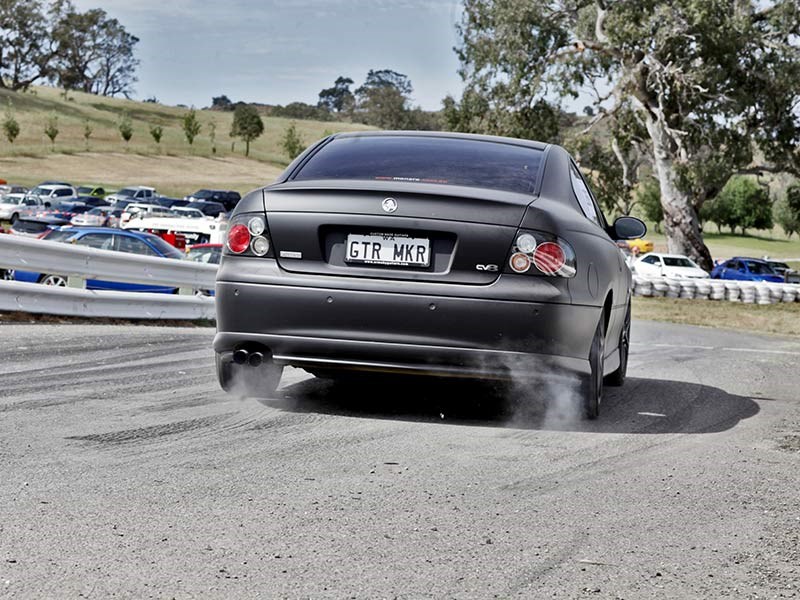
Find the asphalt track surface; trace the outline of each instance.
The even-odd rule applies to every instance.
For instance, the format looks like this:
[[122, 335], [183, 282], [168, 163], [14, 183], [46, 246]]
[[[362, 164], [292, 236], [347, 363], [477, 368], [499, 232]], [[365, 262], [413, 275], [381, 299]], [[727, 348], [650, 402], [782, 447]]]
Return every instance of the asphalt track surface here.
[[289, 370], [274, 398], [263, 403], [228, 396], [217, 388], [210, 349], [213, 330], [122, 326], [2, 325], [0, 333], [0, 598], [800, 598], [800, 341], [636, 321], [628, 383], [621, 390], [610, 390], [598, 422], [581, 422], [559, 407], [567, 391], [547, 385], [513, 391], [508, 401], [486, 386], [430, 383], [333, 383]]

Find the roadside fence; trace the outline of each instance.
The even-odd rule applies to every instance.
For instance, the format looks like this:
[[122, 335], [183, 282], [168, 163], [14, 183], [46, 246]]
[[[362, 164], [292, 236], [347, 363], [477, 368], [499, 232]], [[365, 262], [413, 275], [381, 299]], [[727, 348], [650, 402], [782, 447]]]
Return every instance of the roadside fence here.
[[[214, 288], [217, 266], [189, 261], [131, 254], [11, 235], [0, 235], [0, 268], [23, 270], [64, 276], [67, 280], [67, 287], [61, 287], [12, 281], [0, 281], [0, 310], [59, 315], [120, 318], [193, 320], [192, 319], [215, 319], [214, 299], [197, 292]], [[155, 285], [176, 288], [176, 294], [86, 290], [86, 279]]]
[[764, 304], [800, 302], [800, 284], [708, 279], [692, 279], [661, 277], [649, 278], [634, 274], [633, 279], [633, 291], [635, 296], [715, 300], [747, 303], [752, 304]]

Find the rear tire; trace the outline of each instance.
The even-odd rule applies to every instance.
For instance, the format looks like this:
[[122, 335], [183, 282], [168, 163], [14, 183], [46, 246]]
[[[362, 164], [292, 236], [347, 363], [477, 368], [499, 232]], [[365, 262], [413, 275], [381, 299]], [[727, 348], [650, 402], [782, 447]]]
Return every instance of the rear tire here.
[[626, 313], [624, 324], [620, 334], [619, 345], [619, 352], [620, 364], [619, 368], [607, 376], [605, 383], [609, 386], [618, 387], [623, 385], [626, 378], [630, 341], [631, 313], [631, 307], [629, 302]]
[[583, 415], [587, 419], [596, 419], [599, 415], [599, 411], [602, 400], [605, 339], [605, 318], [602, 314], [591, 344], [589, 359], [592, 374], [585, 378], [581, 387], [581, 399]]
[[217, 376], [221, 388], [227, 392], [240, 397], [263, 398], [271, 398], [279, 386], [283, 371], [283, 366], [275, 364], [271, 358], [265, 356], [264, 361], [260, 366], [240, 365], [228, 360], [223, 360], [220, 354], [215, 354]]

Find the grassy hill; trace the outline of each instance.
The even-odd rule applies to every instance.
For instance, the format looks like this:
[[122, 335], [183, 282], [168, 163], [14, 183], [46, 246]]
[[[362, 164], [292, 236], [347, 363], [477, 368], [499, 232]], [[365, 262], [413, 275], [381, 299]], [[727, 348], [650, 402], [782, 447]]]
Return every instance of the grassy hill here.
[[[233, 113], [204, 110], [197, 110], [203, 129], [190, 147], [180, 124], [186, 108], [71, 92], [65, 100], [62, 90], [38, 85], [25, 93], [0, 90], [0, 120], [4, 119], [5, 108], [11, 103], [11, 111], [20, 126], [20, 134], [12, 145], [0, 131], [0, 177], [10, 182], [31, 185], [46, 179], [61, 179], [75, 183], [96, 183], [112, 188], [130, 184], [154, 185], [160, 192], [170, 195], [183, 195], [201, 187], [209, 186], [235, 189], [242, 192], [271, 181], [290, 160], [281, 147], [281, 139], [292, 120], [283, 118], [263, 117], [266, 132], [251, 144], [249, 160], [244, 158], [244, 142], [229, 136]], [[370, 129], [360, 124], [298, 120], [295, 125], [304, 143], [309, 144], [331, 132]], [[124, 143], [118, 129], [118, 124], [125, 111], [131, 116], [134, 132], [129, 144]], [[43, 129], [52, 114], [57, 116], [59, 132], [53, 147]], [[161, 126], [164, 133], [160, 144], [156, 144], [148, 130], [155, 125]], [[211, 122], [216, 125], [216, 152], [212, 152], [209, 135]], [[87, 146], [84, 134], [87, 121], [92, 130]]]

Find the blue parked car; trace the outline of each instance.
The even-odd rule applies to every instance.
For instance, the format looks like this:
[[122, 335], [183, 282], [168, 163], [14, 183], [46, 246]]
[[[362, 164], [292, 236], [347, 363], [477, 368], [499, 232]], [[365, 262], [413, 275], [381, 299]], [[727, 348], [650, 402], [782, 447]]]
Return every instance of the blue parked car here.
[[711, 273], [711, 278], [716, 279], [732, 280], [755, 281], [778, 282], [784, 282], [784, 277], [779, 274], [765, 261], [760, 259], [745, 257], [734, 257], [714, 267]]
[[[159, 237], [152, 234], [133, 231], [98, 227], [57, 227], [52, 229], [41, 238], [45, 240], [70, 243], [102, 249], [152, 256], [157, 256], [175, 259], [183, 259], [184, 254]], [[176, 288], [143, 284], [116, 282], [90, 279], [86, 281], [86, 288], [92, 290], [107, 290], [133, 292], [177, 293]], [[66, 286], [67, 282], [64, 275], [15, 270], [14, 279], [18, 281], [41, 283], [47, 285]]]

